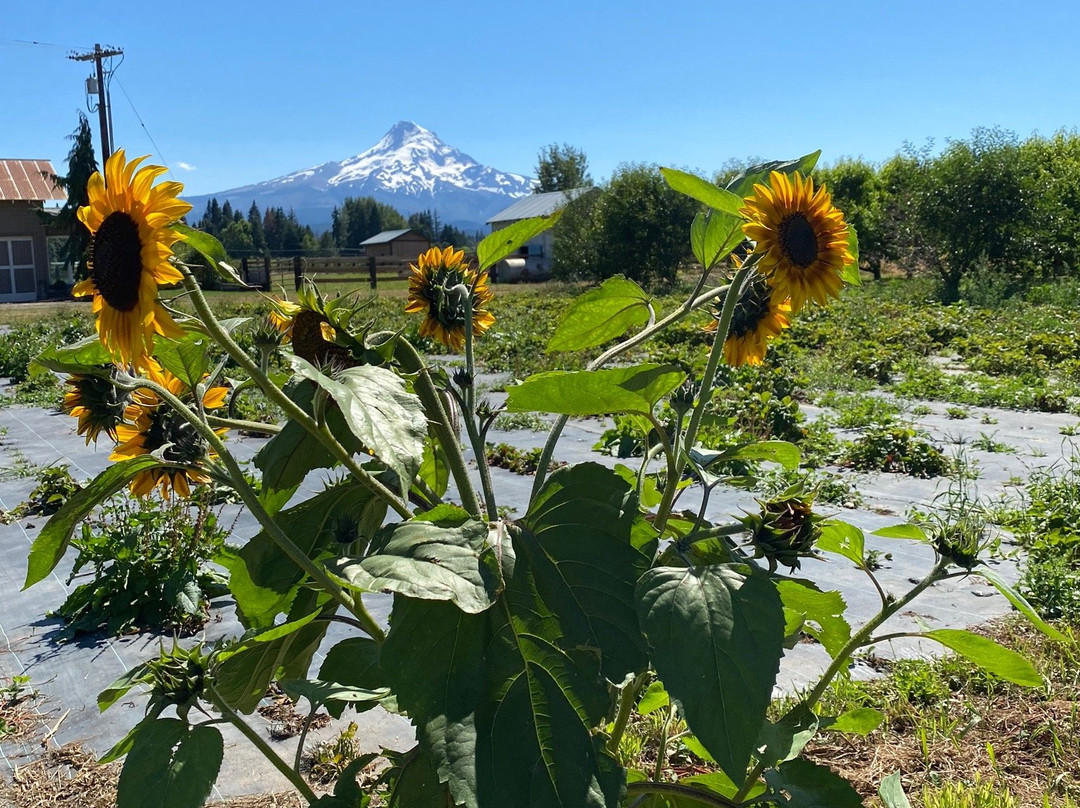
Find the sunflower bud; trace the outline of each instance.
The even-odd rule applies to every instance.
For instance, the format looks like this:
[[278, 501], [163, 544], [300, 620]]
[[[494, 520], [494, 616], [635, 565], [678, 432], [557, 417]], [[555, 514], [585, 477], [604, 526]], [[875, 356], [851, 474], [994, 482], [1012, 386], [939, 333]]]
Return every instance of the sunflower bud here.
[[117, 426], [123, 422], [125, 408], [131, 403], [131, 393], [119, 390], [113, 383], [119, 371], [113, 367], [108, 378], [94, 375], [78, 374], [70, 376], [66, 382], [69, 388], [65, 393], [61, 408], [66, 413], [78, 418], [78, 435], [85, 435], [87, 445], [92, 441], [96, 442], [99, 435], [104, 432], [115, 440]]
[[683, 416], [692, 409], [696, 397], [699, 389], [698, 383], [691, 379], [686, 379], [671, 395], [669, 399], [669, 404], [678, 416]]
[[780, 564], [793, 570], [800, 568], [800, 557], [815, 557], [814, 545], [821, 532], [817, 524], [820, 519], [812, 514], [812, 499], [795, 487], [768, 501], [758, 500], [762, 510], [756, 514], [748, 514], [741, 521], [751, 534], [749, 542], [754, 548], [756, 558], [766, 558], [773, 570]]
[[939, 524], [931, 533], [931, 540], [938, 554], [953, 564], [969, 571], [979, 564], [979, 554], [989, 545], [990, 537], [986, 520], [974, 514], [963, 514], [956, 519]]
[[458, 368], [452, 375], [452, 382], [460, 389], [464, 389], [473, 385], [474, 381], [473, 377], [463, 368]]
[[183, 719], [204, 693], [207, 682], [208, 655], [203, 655], [201, 642], [190, 649], [181, 648], [174, 640], [173, 647], [167, 651], [162, 644], [159, 657], [146, 663], [150, 687], [150, 708], [175, 706], [178, 715]]

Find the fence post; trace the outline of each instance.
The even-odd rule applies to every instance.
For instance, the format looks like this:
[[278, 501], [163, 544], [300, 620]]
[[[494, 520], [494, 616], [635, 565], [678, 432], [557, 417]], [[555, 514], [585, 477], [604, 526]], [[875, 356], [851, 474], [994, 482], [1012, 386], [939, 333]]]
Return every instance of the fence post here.
[[272, 287], [271, 270], [271, 261], [268, 253], [263, 255], [265, 274], [265, 284], [264, 291], [270, 291]]
[[293, 263], [295, 286], [296, 291], [300, 290], [302, 283], [303, 275], [302, 260], [301, 256], [294, 256]]
[[370, 288], [374, 291], [377, 287], [376, 256], [370, 256], [368, 260], [368, 266], [370, 278]]
[[241, 278], [245, 284], [249, 282], [249, 276], [248, 259], [246, 256], [241, 258]]

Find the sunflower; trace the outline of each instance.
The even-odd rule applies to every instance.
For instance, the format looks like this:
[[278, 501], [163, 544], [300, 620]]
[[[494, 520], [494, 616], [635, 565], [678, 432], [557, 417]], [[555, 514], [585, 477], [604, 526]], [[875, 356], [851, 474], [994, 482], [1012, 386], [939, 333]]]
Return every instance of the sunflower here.
[[123, 422], [125, 410], [132, 400], [130, 393], [118, 389], [109, 378], [86, 374], [74, 374], [66, 380], [67, 388], [61, 406], [62, 411], [78, 418], [77, 434], [85, 436], [87, 446], [91, 441], [96, 442], [100, 434], [104, 432], [115, 440], [117, 427]]
[[472, 313], [472, 327], [474, 336], [479, 336], [495, 322], [494, 316], [483, 307], [494, 297], [487, 284], [488, 276], [486, 272], [478, 273], [464, 264], [464, 252], [450, 247], [440, 249], [435, 247], [420, 255], [417, 265], [412, 265], [408, 302], [405, 309], [406, 313], [425, 313], [425, 318], [419, 329], [420, 336], [430, 336], [455, 351], [460, 351], [465, 340], [466, 312], [465, 301], [452, 289], [462, 284], [469, 288]]
[[[755, 274], [750, 278], [733, 312], [729, 332], [724, 344], [725, 361], [734, 368], [746, 364], [757, 365], [762, 363], [769, 341], [780, 334], [782, 330], [790, 325], [791, 300], [780, 298], [778, 292], [770, 287], [762, 276]], [[719, 322], [715, 318], [705, 329], [715, 332]]]
[[793, 313], [798, 311], [809, 298], [824, 306], [830, 297], [837, 297], [843, 284], [841, 272], [854, 260], [848, 248], [848, 229], [841, 211], [833, 206], [828, 192], [822, 187], [815, 190], [813, 180], [795, 173], [792, 177], [772, 171], [769, 186], [757, 184], [740, 211], [748, 220], [743, 229], [747, 237], [756, 242], [755, 252], [760, 254], [757, 268], [769, 281], [782, 300], [790, 298]]
[[287, 342], [291, 339], [296, 316], [303, 310], [302, 306], [287, 299], [275, 297], [269, 297], [270, 308], [269, 319], [282, 335], [282, 341]]
[[88, 267], [89, 277], [76, 285], [72, 293], [77, 297], [93, 295], [93, 312], [97, 315], [96, 328], [102, 343], [121, 364], [143, 370], [152, 351], [155, 334], [173, 338], [184, 335], [158, 300], [158, 286], [179, 282], [183, 276], [169, 261], [172, 245], [184, 237], [168, 227], [191, 210], [191, 205], [176, 198], [183, 186], [177, 182], [152, 183], [166, 169], [159, 166], [138, 167], [144, 156], [127, 163], [123, 149], [119, 150], [106, 161], [104, 177], [96, 171], [88, 182], [88, 205], [79, 209], [78, 217], [92, 234]]
[[[153, 468], [138, 473], [131, 481], [131, 494], [142, 497], [158, 487], [163, 497], [168, 498], [172, 490], [185, 499], [190, 495], [190, 483], [207, 483], [210, 478], [197, 467], [200, 462], [216, 456], [202, 436], [182, 416], [150, 390], [140, 389], [134, 393], [132, 402], [125, 413], [126, 422], [115, 428], [119, 444], [109, 459], [117, 462], [141, 455], [155, 453], [167, 462], [181, 464], [185, 468]], [[167, 371], [152, 371], [150, 377], [182, 400], [191, 401], [191, 392], [183, 382]], [[223, 386], [206, 389], [202, 402], [205, 410], [218, 409], [224, 405], [227, 393]], [[226, 430], [220, 429], [217, 434], [223, 434]]]

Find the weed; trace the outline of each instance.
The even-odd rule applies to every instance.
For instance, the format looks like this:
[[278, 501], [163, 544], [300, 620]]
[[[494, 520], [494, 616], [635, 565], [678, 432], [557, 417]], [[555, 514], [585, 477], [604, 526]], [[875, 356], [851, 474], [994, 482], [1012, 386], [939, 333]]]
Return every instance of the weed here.
[[502, 413], [495, 420], [493, 425], [495, 429], [504, 431], [525, 430], [537, 432], [547, 431], [549, 423], [535, 413], [521, 412], [513, 413]]
[[77, 483], [69, 472], [67, 465], [47, 467], [39, 472], [37, 485], [30, 494], [27, 500], [8, 512], [0, 514], [0, 523], [9, 523], [14, 520], [34, 515], [51, 515], [61, 508], [72, 495], [81, 489], [81, 485]]
[[922, 787], [923, 808], [1018, 808], [1019, 804], [1008, 788], [993, 780], [985, 780], [977, 775], [972, 782], [958, 781], [945, 782], [940, 785]]
[[946, 409], [946, 418], [953, 420], [960, 420], [968, 418], [970, 414], [970, 410], [966, 408], [952, 406], [947, 408]]
[[818, 404], [830, 407], [836, 411], [831, 420], [838, 427], [844, 429], [857, 429], [877, 425], [889, 425], [895, 422], [902, 410], [900, 406], [885, 398], [871, 395], [853, 395], [830, 392], [818, 398]]
[[992, 433], [980, 432], [979, 437], [970, 442], [973, 448], [990, 453], [1003, 453], [1012, 454], [1016, 452], [1015, 448], [1008, 444], [1001, 442], [995, 440], [996, 431]]
[[988, 414], [984, 414], [980, 419], [980, 423], [984, 425], [994, 425], [998, 423], [998, 419]]
[[[497, 445], [488, 444], [485, 453], [488, 465], [504, 469], [523, 476], [535, 474], [539, 465], [542, 449], [538, 447], [524, 451], [506, 443], [501, 443]], [[549, 466], [553, 469], [565, 464], [553, 463]]]
[[349, 764], [360, 756], [360, 750], [356, 735], [358, 728], [356, 722], [350, 722], [335, 738], [315, 744], [310, 754], [308, 764], [311, 777], [322, 784], [335, 782]]
[[953, 470], [953, 465], [940, 449], [926, 439], [925, 435], [910, 427], [898, 425], [876, 427], [869, 430], [850, 445], [841, 458], [841, 464], [863, 471], [897, 472], [919, 477], [943, 476]]
[[40, 471], [41, 467], [29, 460], [21, 450], [17, 449], [13, 449], [10, 454], [11, 464], [0, 470], [0, 481], [5, 481], [36, 476]]

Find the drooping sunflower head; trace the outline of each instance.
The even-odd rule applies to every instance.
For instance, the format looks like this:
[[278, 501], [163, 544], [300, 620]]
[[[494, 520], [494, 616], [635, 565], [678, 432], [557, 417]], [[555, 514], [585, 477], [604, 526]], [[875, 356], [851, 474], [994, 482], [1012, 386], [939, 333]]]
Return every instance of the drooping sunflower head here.
[[[210, 479], [200, 467], [203, 462], [216, 456], [206, 441], [190, 423], [152, 391], [141, 389], [134, 394], [132, 402], [125, 411], [125, 422], [116, 428], [119, 444], [109, 459], [118, 461], [146, 454], [155, 454], [168, 462], [178, 464], [184, 468], [154, 468], [142, 471], [133, 478], [130, 486], [131, 494], [142, 497], [157, 488], [166, 499], [174, 490], [179, 497], [190, 497], [190, 483], [206, 483]], [[162, 370], [151, 374], [152, 378], [183, 401], [191, 401], [191, 392], [183, 381]], [[217, 409], [224, 405], [227, 391], [223, 386], [206, 389], [202, 402], [205, 410]]]
[[824, 187], [815, 188], [813, 180], [796, 173], [791, 176], [772, 171], [768, 185], [757, 184], [740, 211], [748, 220], [743, 226], [745, 235], [756, 243], [755, 252], [760, 255], [757, 266], [783, 300], [790, 298], [793, 313], [797, 313], [808, 299], [824, 306], [830, 297], [837, 297], [843, 284], [842, 275], [845, 266], [853, 261], [848, 245], [849, 231], [842, 212], [832, 205], [831, 197]]
[[798, 484], [769, 500], [759, 500], [760, 509], [759, 513], [749, 513], [741, 520], [745, 528], [750, 531], [750, 543], [754, 550], [755, 557], [765, 558], [773, 570], [778, 565], [784, 565], [793, 570], [800, 567], [800, 558], [817, 558], [815, 543], [821, 534], [820, 517], [814, 515], [812, 508], [812, 495], [806, 493]]
[[303, 309], [300, 305], [287, 299], [274, 296], [268, 298], [270, 305], [269, 319], [280, 333], [283, 342], [290, 341], [296, 316]]
[[[420, 336], [430, 336], [455, 351], [460, 351], [465, 341], [466, 313], [471, 304], [473, 336], [479, 336], [495, 322], [495, 318], [485, 307], [494, 296], [488, 286], [487, 272], [478, 273], [464, 263], [464, 251], [454, 251], [452, 247], [442, 249], [435, 247], [420, 255], [416, 265], [412, 265], [408, 301], [405, 311], [409, 313], [421, 313], [425, 315], [419, 330]], [[460, 291], [463, 286], [467, 291], [467, 296]]]
[[123, 422], [125, 411], [132, 401], [131, 394], [116, 387], [110, 378], [87, 374], [74, 374], [66, 380], [67, 387], [61, 406], [63, 412], [78, 418], [78, 435], [85, 435], [86, 443], [96, 442], [102, 431], [115, 440], [117, 427]]
[[102, 342], [120, 364], [144, 369], [152, 352], [154, 336], [179, 337], [184, 334], [158, 300], [158, 286], [179, 283], [183, 275], [169, 262], [173, 245], [184, 238], [169, 226], [192, 209], [189, 204], [177, 198], [183, 184], [165, 181], [154, 186], [154, 180], [167, 169], [160, 166], [138, 167], [145, 157], [127, 161], [123, 150], [119, 150], [106, 161], [104, 176], [96, 171], [88, 182], [88, 205], [79, 209], [78, 217], [91, 233], [88, 277], [75, 286], [73, 293], [76, 297], [92, 295], [97, 331]]
[[[729, 332], [724, 344], [724, 354], [727, 365], [739, 367], [745, 364], [758, 365], [763, 361], [769, 342], [789, 326], [792, 309], [790, 300], [781, 298], [777, 290], [773, 289], [760, 274], [755, 273], [749, 278], [733, 311]], [[705, 330], [715, 331], [718, 326], [718, 319], [713, 319]]]

